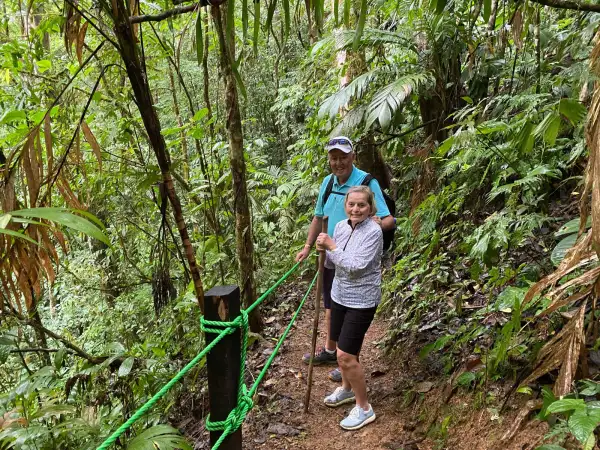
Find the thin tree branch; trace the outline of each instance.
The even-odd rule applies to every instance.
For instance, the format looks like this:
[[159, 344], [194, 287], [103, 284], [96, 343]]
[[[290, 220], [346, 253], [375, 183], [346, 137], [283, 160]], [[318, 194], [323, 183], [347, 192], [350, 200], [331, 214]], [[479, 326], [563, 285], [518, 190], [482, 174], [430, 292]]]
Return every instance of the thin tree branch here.
[[187, 13], [194, 11], [198, 6], [205, 6], [209, 3], [203, 4], [206, 0], [190, 5], [181, 7], [177, 7], [163, 12], [158, 14], [151, 14], [135, 16], [131, 16], [129, 19], [130, 23], [134, 24], [138, 23], [147, 22], [156, 22], [164, 20], [170, 17]]
[[531, 0], [535, 3], [542, 5], [560, 9], [566, 9], [579, 11], [600, 12], [600, 4], [596, 4], [584, 3], [579, 1], [571, 0]]
[[37, 330], [42, 331], [47, 335], [63, 344], [67, 348], [73, 351], [77, 355], [89, 361], [94, 364], [102, 363], [108, 357], [95, 357], [89, 354], [65, 338], [48, 329], [41, 324], [26, 317], [11, 307], [11, 314], [21, 322], [32, 327]]
[[419, 125], [411, 129], [405, 131], [398, 134], [390, 134], [386, 133], [386, 135], [391, 136], [391, 137], [380, 142], [375, 143], [376, 146], [380, 146], [384, 144], [393, 139], [396, 139], [404, 136], [420, 129], [436, 121], [436, 119], [433, 119], [429, 121]]
[[20, 353], [39, 352], [50, 353], [57, 352], [61, 350], [65, 350], [64, 351], [69, 354], [74, 354], [74, 351], [66, 349], [57, 349], [35, 348], [23, 348], [21, 349], [12, 349], [11, 348], [10, 353]]

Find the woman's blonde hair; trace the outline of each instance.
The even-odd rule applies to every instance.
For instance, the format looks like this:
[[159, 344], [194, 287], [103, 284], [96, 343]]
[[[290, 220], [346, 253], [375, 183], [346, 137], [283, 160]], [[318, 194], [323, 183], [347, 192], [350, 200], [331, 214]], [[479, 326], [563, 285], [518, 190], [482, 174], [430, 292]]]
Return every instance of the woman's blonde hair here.
[[368, 204], [371, 208], [370, 216], [374, 216], [377, 212], [377, 208], [375, 199], [373, 191], [367, 186], [362, 185], [360, 186], [354, 186], [349, 189], [345, 197], [344, 206], [346, 206], [350, 193], [362, 193], [366, 195]]

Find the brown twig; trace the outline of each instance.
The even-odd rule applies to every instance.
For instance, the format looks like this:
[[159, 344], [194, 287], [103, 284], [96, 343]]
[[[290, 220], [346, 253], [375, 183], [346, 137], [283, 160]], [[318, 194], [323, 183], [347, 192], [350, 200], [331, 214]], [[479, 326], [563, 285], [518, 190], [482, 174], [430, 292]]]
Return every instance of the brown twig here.
[[585, 3], [577, 1], [571, 0], [531, 0], [534, 2], [542, 5], [560, 9], [566, 9], [580, 11], [596, 12], [600, 12], [600, 4], [595, 4]]

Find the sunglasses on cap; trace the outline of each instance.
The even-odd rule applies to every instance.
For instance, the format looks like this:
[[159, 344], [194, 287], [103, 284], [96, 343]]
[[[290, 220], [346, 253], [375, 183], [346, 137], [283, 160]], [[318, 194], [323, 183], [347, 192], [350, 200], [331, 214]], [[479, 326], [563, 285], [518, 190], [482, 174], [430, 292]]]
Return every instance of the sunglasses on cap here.
[[350, 140], [343, 138], [333, 138], [335, 139], [331, 139], [328, 143], [328, 146], [331, 147], [337, 145], [346, 145], [352, 147], [352, 142], [351, 144]]

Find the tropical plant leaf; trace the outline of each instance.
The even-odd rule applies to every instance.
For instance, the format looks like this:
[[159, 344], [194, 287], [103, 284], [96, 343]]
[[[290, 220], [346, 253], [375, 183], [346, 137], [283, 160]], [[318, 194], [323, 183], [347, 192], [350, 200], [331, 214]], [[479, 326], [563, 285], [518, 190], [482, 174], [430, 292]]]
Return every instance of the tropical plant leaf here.
[[432, 78], [427, 74], [410, 74], [402, 77], [391, 83], [376, 93], [369, 105], [366, 115], [365, 126], [365, 130], [369, 129], [377, 119], [382, 129], [386, 130], [389, 126], [392, 117], [405, 100], [409, 97], [414, 90], [421, 86], [426, 84]]
[[27, 241], [36, 245], [39, 245], [39, 243], [23, 233], [11, 230], [2, 228], [1, 230], [0, 228], [0, 234], [2, 234], [17, 238], [26, 240]]
[[353, 45], [353, 49], [356, 50], [358, 49], [363, 31], [365, 26], [368, 9], [368, 0], [361, 0], [361, 7], [357, 26], [354, 38]]
[[344, 87], [334, 94], [328, 97], [322, 104], [319, 110], [319, 117], [324, 117], [335, 118], [339, 113], [341, 108], [343, 108], [347, 106], [351, 100], [359, 100], [364, 94], [371, 81], [378, 76], [383, 69], [375, 69], [357, 77]]
[[118, 372], [118, 376], [120, 377], [124, 377], [128, 375], [131, 371], [133, 367], [135, 360], [133, 357], [128, 357], [123, 361], [119, 367]]
[[348, 29], [350, 28], [350, 18], [351, 4], [351, 0], [344, 0], [343, 11], [343, 19], [345, 27]]
[[146, 430], [128, 443], [127, 450], [192, 450], [192, 446], [187, 441], [184, 437], [182, 437], [176, 429], [167, 425], [156, 425]]
[[76, 55], [79, 63], [81, 66], [83, 59], [83, 48], [86, 34], [89, 23], [86, 21], [80, 28], [77, 36], [76, 43]]
[[555, 144], [561, 122], [560, 115], [554, 111], [549, 112], [539, 125], [535, 128], [534, 132], [534, 136], [537, 137], [542, 136], [544, 140], [548, 145], [552, 146]]
[[567, 117], [574, 126], [578, 124], [586, 117], [587, 113], [587, 108], [583, 104], [576, 100], [568, 98], [562, 98], [559, 103], [559, 113]]
[[[489, 19], [491, 12], [491, 0], [483, 0], [483, 20], [487, 23]], [[475, 20], [477, 19], [476, 17]]]
[[[578, 218], [570, 221], [566, 223], [555, 232], [555, 237], [559, 237], [570, 234], [577, 233], [579, 232], [580, 219]], [[588, 229], [591, 227], [591, 217], [587, 217], [585, 228]]]
[[562, 239], [554, 248], [551, 254], [551, 260], [554, 265], [557, 266], [561, 263], [565, 256], [567, 251], [571, 249], [575, 244], [577, 240], [577, 234], [572, 234]]
[[585, 400], [581, 399], [561, 399], [554, 402], [547, 407], [547, 412], [552, 413], [557, 413], [575, 411], [584, 411], [586, 408]]
[[582, 410], [577, 410], [574, 414], [569, 417], [568, 422], [569, 431], [576, 437], [579, 442], [583, 444], [587, 442], [589, 437], [600, 423], [600, 411], [595, 410], [593, 409], [585, 408]]
[[334, 22], [334, 27], [337, 27], [339, 23], [339, 0], [333, 0], [333, 4]]
[[48, 220], [83, 233], [98, 240], [105, 243], [110, 246], [110, 241], [106, 235], [97, 227], [92, 223], [86, 219], [73, 213], [69, 210], [64, 208], [53, 208], [48, 207], [44, 208], [37, 208], [12, 211], [11, 214], [18, 217], [35, 218]]

